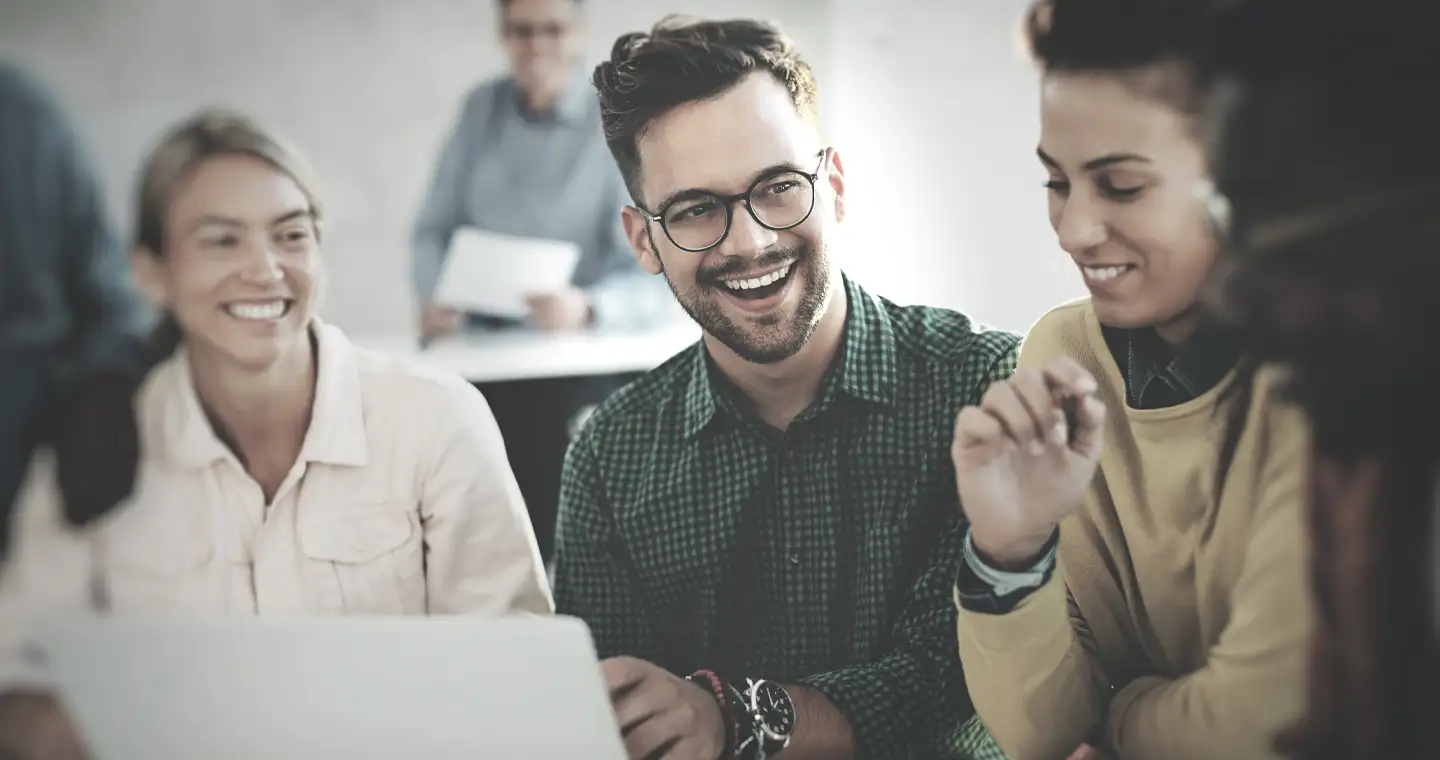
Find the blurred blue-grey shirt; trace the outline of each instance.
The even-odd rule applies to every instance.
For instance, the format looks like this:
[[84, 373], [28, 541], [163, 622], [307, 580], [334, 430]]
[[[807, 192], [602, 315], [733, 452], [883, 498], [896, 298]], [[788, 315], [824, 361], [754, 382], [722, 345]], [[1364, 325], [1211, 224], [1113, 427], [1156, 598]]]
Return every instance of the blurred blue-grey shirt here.
[[149, 312], [130, 287], [129, 258], [116, 239], [104, 209], [102, 195], [80, 141], [61, 109], [32, 77], [17, 68], [0, 61], [0, 506], [5, 506], [18, 485], [43, 420], [83, 376], [99, 371], [138, 371], [136, 347], [150, 320]]
[[453, 233], [466, 225], [498, 233], [573, 242], [582, 252], [571, 283], [590, 294], [597, 327], [633, 329], [650, 326], [672, 315], [673, 299], [662, 278], [646, 274], [637, 263], [621, 227], [620, 210], [630, 199], [604, 138], [597, 97], [579, 69], [552, 112], [541, 117], [527, 112], [521, 87], [509, 76], [483, 83], [469, 93], [432, 173], [431, 183], [413, 229], [412, 272], [415, 295], [421, 303], [429, 301], [438, 283]]

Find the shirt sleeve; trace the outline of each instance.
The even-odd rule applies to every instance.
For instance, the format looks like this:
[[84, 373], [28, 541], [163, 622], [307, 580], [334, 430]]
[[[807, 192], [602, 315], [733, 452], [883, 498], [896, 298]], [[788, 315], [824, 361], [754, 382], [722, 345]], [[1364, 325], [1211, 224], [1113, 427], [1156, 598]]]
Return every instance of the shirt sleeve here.
[[452, 130], [446, 138], [435, 164], [426, 193], [412, 229], [411, 274], [414, 293], [418, 303], [422, 305], [431, 299], [438, 284], [453, 234], [462, 222], [463, 184], [470, 169], [470, 160], [475, 142], [482, 139], [490, 107], [490, 88], [482, 86], [468, 96]]
[[1179, 760], [1207, 760], [1211, 758], [1278, 758], [1273, 739], [1289, 722], [1299, 717], [1302, 709], [1305, 659], [1312, 612], [1307, 594], [1306, 527], [1303, 514], [1308, 453], [1303, 436], [1287, 436], [1284, 446], [1271, 455], [1252, 533], [1233, 595], [1230, 619], [1201, 668], [1180, 678], [1142, 677], [1120, 688], [1108, 706], [1107, 735], [1118, 760], [1164, 757]]
[[[950, 594], [962, 556], [966, 525], [957, 500], [952, 496], [942, 507], [949, 516], [946, 529], [910, 591], [893, 633], [894, 648], [877, 660], [801, 679], [801, 684], [819, 690], [849, 719], [857, 741], [857, 756], [878, 760], [945, 757], [976, 758], [1001, 757], [984, 731], [975, 732], [967, 723], [973, 712], [967, 697], [966, 678], [955, 655], [954, 633], [957, 615]], [[989, 363], [974, 386], [966, 390], [964, 403], [977, 403], [993, 382], [1010, 376], [1015, 368], [1015, 345], [1010, 343]]]
[[555, 587], [558, 613], [579, 618], [589, 626], [599, 657], [630, 656], [667, 666], [640, 587], [606, 501], [595, 449], [594, 432], [598, 425], [594, 419], [583, 428], [567, 454], [562, 475], [556, 536]]
[[973, 611], [961, 605], [958, 619], [960, 659], [967, 675], [975, 708], [998, 743], [1012, 760], [1041, 760], [1065, 757], [1087, 739], [1100, 720], [1110, 684], [1095, 658], [1087, 627], [1069, 599], [1064, 580], [1064, 558], [1063, 553], [1050, 580], [1005, 614], [996, 615]]
[[0, 694], [15, 692], [47, 692], [51, 687], [48, 672], [34, 636], [36, 626], [52, 616], [86, 614], [94, 610], [92, 545], [85, 532], [70, 527], [65, 521], [51, 453], [43, 449], [37, 453], [12, 514], [12, 548], [0, 569]]
[[451, 392], [453, 403], [425, 425], [444, 420], [449, 431], [437, 436], [440, 446], [422, 488], [421, 515], [425, 541], [427, 606], [431, 614], [462, 614], [553, 613], [553, 602], [527, 510], [507, 458], [501, 433], [486, 400], [474, 387], [457, 380]]
[[875, 661], [802, 678], [799, 684], [817, 689], [847, 717], [855, 734], [857, 756], [879, 760], [907, 758], [966, 757], [943, 746], [972, 713], [966, 698], [965, 677], [953, 653], [954, 610], [948, 595], [961, 554], [961, 530], [958, 517], [950, 526], [928, 562], [928, 567], [908, 593], [908, 599], [894, 632], [895, 647]]

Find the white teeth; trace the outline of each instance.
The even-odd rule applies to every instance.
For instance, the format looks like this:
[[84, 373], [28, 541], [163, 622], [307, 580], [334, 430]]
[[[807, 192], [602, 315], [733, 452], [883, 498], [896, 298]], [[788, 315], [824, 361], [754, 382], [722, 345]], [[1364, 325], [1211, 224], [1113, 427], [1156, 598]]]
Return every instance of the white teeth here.
[[236, 304], [228, 304], [225, 308], [228, 313], [240, 319], [263, 321], [269, 321], [278, 319], [284, 315], [288, 308], [286, 301], [280, 300], [261, 304], [254, 303]]
[[1082, 268], [1084, 274], [1087, 279], [1097, 282], [1104, 282], [1115, 278], [1127, 272], [1131, 267], [1123, 265], [1119, 266], [1091, 267], [1087, 266]]
[[794, 265], [792, 264], [760, 277], [742, 280], [723, 280], [725, 287], [734, 290], [746, 290], [760, 288], [771, 284], [785, 277]]

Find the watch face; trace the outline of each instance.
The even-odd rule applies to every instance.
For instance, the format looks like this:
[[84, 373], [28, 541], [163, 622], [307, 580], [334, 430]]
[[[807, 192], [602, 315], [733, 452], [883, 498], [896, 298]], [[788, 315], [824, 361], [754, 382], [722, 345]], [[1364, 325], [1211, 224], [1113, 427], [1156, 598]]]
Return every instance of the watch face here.
[[794, 732], [796, 718], [793, 703], [783, 688], [777, 683], [763, 681], [755, 686], [755, 703], [762, 725], [766, 732], [775, 737], [788, 737]]

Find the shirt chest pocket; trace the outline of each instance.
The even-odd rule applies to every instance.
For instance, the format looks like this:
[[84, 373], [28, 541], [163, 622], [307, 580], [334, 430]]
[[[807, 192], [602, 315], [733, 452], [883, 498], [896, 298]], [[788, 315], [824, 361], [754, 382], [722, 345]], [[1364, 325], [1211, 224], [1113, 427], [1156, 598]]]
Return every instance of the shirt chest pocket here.
[[223, 578], [213, 570], [216, 551], [214, 533], [197, 510], [168, 510], [147, 506], [123, 510], [99, 537], [99, 560], [105, 605], [115, 612], [167, 613], [218, 612], [217, 605], [223, 604]]
[[410, 503], [394, 502], [367, 505], [300, 517], [298, 524], [299, 542], [306, 576], [320, 612], [345, 615], [384, 614], [423, 615], [426, 611], [426, 598], [423, 535], [418, 517]]

